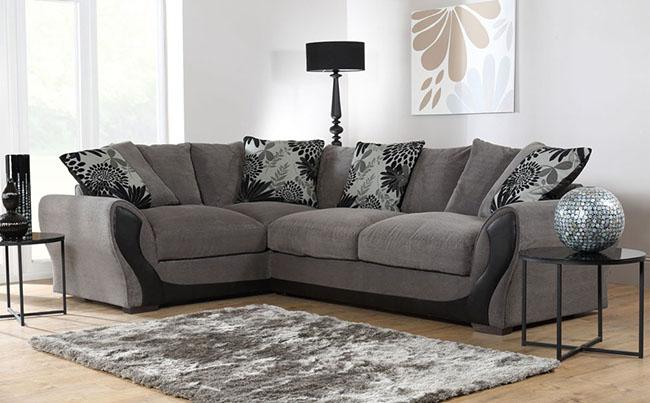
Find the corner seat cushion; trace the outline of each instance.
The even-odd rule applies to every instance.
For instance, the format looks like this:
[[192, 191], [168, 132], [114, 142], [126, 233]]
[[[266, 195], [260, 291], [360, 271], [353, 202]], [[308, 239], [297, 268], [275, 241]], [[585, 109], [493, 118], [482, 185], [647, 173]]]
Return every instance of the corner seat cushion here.
[[160, 261], [203, 258], [248, 253], [262, 252], [266, 250], [266, 233], [265, 226], [254, 219], [234, 211], [222, 208], [198, 205], [182, 205], [178, 206], [165, 206], [142, 210], [153, 229], [158, 259]]
[[359, 237], [359, 258], [364, 261], [381, 264], [464, 276], [468, 276], [470, 272], [475, 243], [484, 221], [484, 219], [478, 217], [444, 212], [432, 212], [402, 215], [384, 220], [370, 226], [362, 231]]
[[401, 213], [373, 209], [329, 208], [292, 214], [278, 219], [268, 226], [268, 244], [270, 250], [294, 255], [347, 260], [358, 260], [358, 237], [362, 230], [371, 225], [384, 219], [396, 216]]
[[261, 201], [259, 202], [246, 202], [228, 205], [223, 208], [225, 208], [243, 214], [256, 220], [266, 226], [280, 217], [299, 212], [314, 210], [314, 208], [308, 206], [289, 203], [269, 201]]

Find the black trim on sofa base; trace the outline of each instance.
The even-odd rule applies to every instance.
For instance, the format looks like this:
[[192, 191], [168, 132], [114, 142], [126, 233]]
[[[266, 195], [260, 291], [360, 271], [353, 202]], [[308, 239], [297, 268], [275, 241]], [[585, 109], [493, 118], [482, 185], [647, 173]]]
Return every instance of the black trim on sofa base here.
[[442, 302], [395, 296], [348, 290], [276, 279], [271, 279], [272, 290], [276, 293], [299, 297], [344, 304], [390, 312], [468, 325], [467, 315], [465, 311], [467, 298]]
[[164, 298], [163, 305], [175, 305], [205, 301], [270, 293], [271, 289], [269, 280], [257, 280], [208, 284], [202, 284], [182, 285], [162, 282]]
[[155, 311], [161, 308], [157, 305], [149, 305], [147, 306], [142, 306], [127, 308], [122, 308], [122, 311], [128, 314], [135, 314], [149, 312]]
[[502, 329], [496, 327], [472, 323], [471, 325], [474, 330], [478, 332], [483, 333], [501, 336], [507, 335], [513, 332], [514, 328], [510, 327]]

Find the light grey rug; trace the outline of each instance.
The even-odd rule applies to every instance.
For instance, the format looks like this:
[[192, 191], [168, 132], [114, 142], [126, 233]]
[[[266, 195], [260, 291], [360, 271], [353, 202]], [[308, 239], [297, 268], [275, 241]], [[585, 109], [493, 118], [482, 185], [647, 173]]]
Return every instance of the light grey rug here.
[[92, 368], [108, 372], [172, 395], [203, 402], [264, 402], [285, 401], [298, 402], [319, 401], [386, 402], [403, 401], [434, 402], [513, 382], [551, 371], [559, 365], [557, 361], [509, 352], [499, 351], [418, 336], [392, 330], [266, 305], [251, 305], [240, 308], [229, 308], [123, 325], [35, 337], [29, 341], [35, 349], [53, 354]]

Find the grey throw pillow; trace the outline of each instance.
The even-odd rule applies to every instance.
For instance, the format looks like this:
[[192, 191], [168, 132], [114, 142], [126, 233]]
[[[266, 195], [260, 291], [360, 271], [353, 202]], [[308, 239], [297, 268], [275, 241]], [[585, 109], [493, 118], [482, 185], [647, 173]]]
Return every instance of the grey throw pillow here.
[[520, 150], [475, 139], [472, 144], [469, 159], [447, 204], [444, 211], [468, 215], [478, 215], [480, 207], [486, 195], [504, 170]]
[[503, 182], [499, 190], [492, 200], [491, 205], [491, 213], [499, 208], [509, 204], [528, 201], [538, 201], [544, 199], [547, 194], [561, 191], [572, 183], [584, 168], [589, 159], [592, 150], [588, 148], [577, 148], [567, 149], [548, 147], [544, 146], [533, 151], [522, 160]]
[[424, 141], [400, 143], [386, 145], [361, 142], [357, 143], [343, 194], [337, 207], [366, 208], [399, 211], [412, 171], [424, 145]]
[[139, 174], [130, 166], [119, 152], [109, 146], [101, 149], [88, 150], [61, 155], [60, 159], [78, 183], [85, 195], [113, 197], [131, 202], [138, 208], [143, 209], [151, 207], [151, 194]]
[[159, 178], [163, 181], [183, 205], [202, 204], [202, 199], [198, 185], [196, 175], [191, 156], [191, 144], [187, 143], [180, 144], [169, 144], [137, 145], [137, 147], [146, 161]]
[[324, 146], [324, 140], [298, 141], [275, 141], [263, 140], [248, 136], [244, 140], [244, 159], [239, 197], [239, 202], [270, 201], [277, 201], [317, 207], [316, 184], [320, 160]]

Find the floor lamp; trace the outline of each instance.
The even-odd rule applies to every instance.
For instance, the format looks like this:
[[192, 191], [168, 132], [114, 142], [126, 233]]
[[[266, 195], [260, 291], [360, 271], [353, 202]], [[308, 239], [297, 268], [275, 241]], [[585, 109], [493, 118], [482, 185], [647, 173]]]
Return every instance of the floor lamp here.
[[333, 120], [330, 131], [333, 135], [332, 145], [341, 146], [340, 135], [344, 129], [339, 125], [341, 116], [341, 110], [339, 84], [340, 72], [346, 72], [363, 71], [365, 68], [365, 46], [363, 42], [340, 41], [334, 42], [315, 42], [306, 44], [306, 59], [307, 71], [312, 72], [330, 72], [333, 79], [333, 86], [331, 112], [331, 116]]

